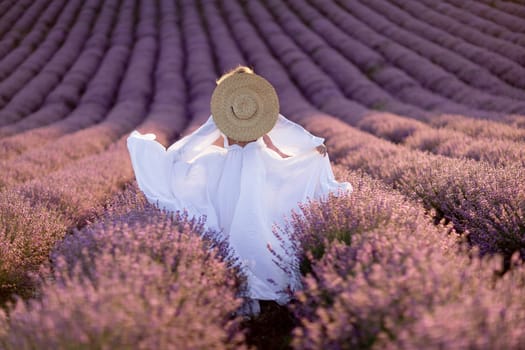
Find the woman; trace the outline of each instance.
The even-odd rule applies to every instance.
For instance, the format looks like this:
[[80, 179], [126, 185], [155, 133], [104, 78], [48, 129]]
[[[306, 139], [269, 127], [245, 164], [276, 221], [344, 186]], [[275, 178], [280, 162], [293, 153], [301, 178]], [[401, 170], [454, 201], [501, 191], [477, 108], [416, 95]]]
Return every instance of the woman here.
[[206, 215], [206, 227], [218, 230], [222, 238], [226, 239], [243, 266], [248, 286], [245, 297], [253, 315], [259, 312], [259, 300], [273, 300], [281, 304], [289, 302], [291, 292], [301, 287], [298, 272], [291, 275], [276, 265], [271, 249], [286, 258], [280, 242], [272, 232], [273, 225], [281, 225], [293, 209], [298, 209], [298, 203], [324, 196], [330, 192], [352, 191], [352, 186], [348, 182], [339, 183], [335, 180], [322, 138], [314, 136], [299, 125], [292, 122], [279, 113], [279, 101], [274, 88], [267, 80], [256, 74], [248, 67], [241, 66], [221, 76], [211, 98], [211, 115], [205, 123], [192, 133], [175, 142], [167, 150], [156, 140], [153, 134], [142, 134], [135, 130], [128, 138], [127, 143], [139, 187], [150, 202], [157, 204], [160, 208], [172, 211], [187, 210], [190, 215]]

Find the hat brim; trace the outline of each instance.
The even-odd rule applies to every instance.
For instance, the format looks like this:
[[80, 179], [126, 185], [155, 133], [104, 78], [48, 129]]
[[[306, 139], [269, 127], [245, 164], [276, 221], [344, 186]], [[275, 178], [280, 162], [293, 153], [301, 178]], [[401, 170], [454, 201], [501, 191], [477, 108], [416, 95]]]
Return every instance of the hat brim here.
[[[217, 126], [224, 134], [232, 139], [239, 141], [250, 141], [255, 140], [267, 133], [272, 129], [277, 121], [279, 112], [279, 102], [277, 94], [273, 86], [265, 79], [259, 75], [248, 73], [236, 73], [223, 80], [214, 90], [211, 99], [210, 107], [213, 118]], [[251, 101], [255, 103], [255, 113], [248, 118], [239, 118], [235, 113], [233, 107], [233, 99], [241, 94], [249, 97]]]

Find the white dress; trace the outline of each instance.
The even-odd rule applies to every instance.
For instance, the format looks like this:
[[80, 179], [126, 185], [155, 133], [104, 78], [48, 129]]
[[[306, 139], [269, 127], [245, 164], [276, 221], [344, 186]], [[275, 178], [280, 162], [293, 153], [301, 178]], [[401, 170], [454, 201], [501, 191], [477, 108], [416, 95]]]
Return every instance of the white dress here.
[[[324, 138], [314, 136], [302, 127], [279, 114], [278, 121], [268, 135], [278, 150], [292, 157], [284, 158], [267, 147], [262, 137], [242, 147], [236, 144], [228, 145], [227, 139], [217, 127], [212, 117], [195, 131], [177, 141], [167, 149], [155, 140], [155, 134], [142, 134], [135, 130], [128, 137], [127, 144], [138, 185], [150, 202], [170, 211], [187, 210], [190, 216], [206, 216], [206, 227], [220, 231], [244, 266], [248, 284], [247, 297], [252, 299], [273, 300], [283, 304], [289, 301], [289, 294], [281, 292], [286, 289], [295, 290], [301, 287], [299, 277], [285, 273], [274, 261], [274, 257], [268, 249], [269, 244], [278, 254], [283, 254], [278, 241], [272, 231], [272, 225], [281, 225], [294, 208], [299, 211], [298, 202], [320, 198], [330, 193], [352, 192], [352, 185], [347, 182], [337, 182], [334, 178], [328, 155], [323, 157], [315, 148], [324, 142]], [[224, 148], [212, 144], [221, 134], [224, 138]]]

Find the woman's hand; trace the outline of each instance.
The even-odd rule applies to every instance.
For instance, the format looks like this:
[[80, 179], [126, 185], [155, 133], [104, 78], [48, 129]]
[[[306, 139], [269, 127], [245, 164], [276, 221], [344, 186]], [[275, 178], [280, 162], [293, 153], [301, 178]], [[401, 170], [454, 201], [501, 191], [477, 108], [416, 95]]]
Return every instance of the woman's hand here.
[[322, 145], [317, 146], [316, 149], [323, 157], [326, 156], [327, 152], [327, 149], [325, 145], [324, 144], [320, 144]]

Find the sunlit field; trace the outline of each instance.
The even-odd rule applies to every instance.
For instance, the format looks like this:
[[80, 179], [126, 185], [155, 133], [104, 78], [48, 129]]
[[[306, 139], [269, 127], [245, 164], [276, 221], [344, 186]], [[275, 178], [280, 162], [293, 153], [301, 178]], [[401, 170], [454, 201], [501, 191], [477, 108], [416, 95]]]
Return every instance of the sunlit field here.
[[[523, 0], [0, 0], [0, 323], [0, 349], [525, 349], [525, 6]], [[227, 242], [217, 242], [213, 233], [204, 229], [203, 219], [163, 212], [148, 202], [137, 186], [125, 142], [132, 130], [154, 134], [165, 147], [199, 127], [210, 116], [210, 99], [219, 75], [241, 64], [249, 66], [273, 84], [279, 96], [281, 113], [324, 140], [336, 179], [352, 183], [352, 194], [303, 203], [274, 234], [291, 238], [295, 246], [289, 250], [302, 277], [303, 288], [287, 306], [263, 301], [261, 314], [251, 318], [235, 315], [242, 302], [238, 292], [245, 282], [229, 256]]]

